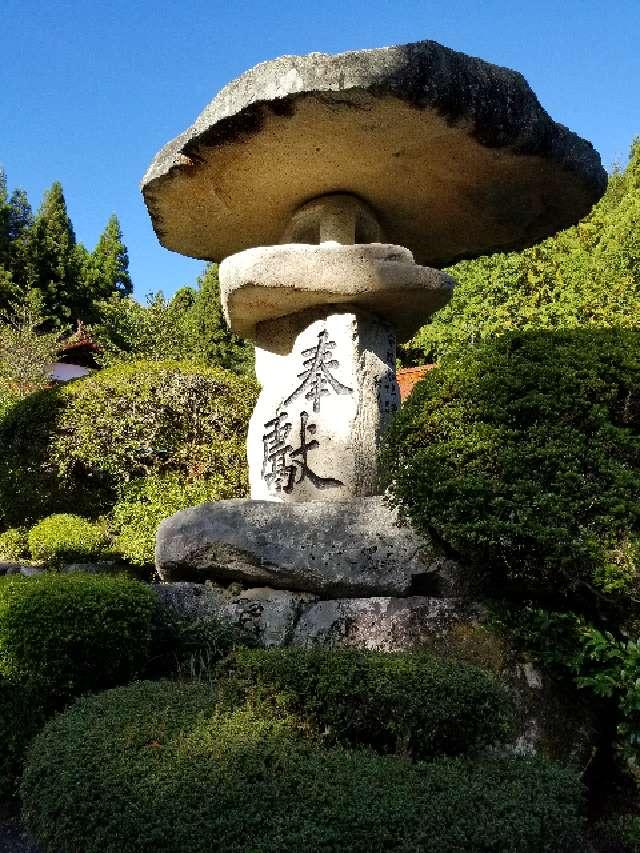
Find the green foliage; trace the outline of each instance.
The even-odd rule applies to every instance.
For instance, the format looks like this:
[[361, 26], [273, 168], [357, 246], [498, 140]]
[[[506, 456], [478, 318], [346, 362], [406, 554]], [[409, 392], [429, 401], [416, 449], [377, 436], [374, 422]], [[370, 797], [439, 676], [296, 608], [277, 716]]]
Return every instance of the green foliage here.
[[472, 764], [450, 759], [414, 764], [397, 756], [380, 756], [365, 750], [321, 749], [290, 716], [275, 717], [259, 707], [223, 711], [214, 706], [214, 693], [201, 683], [143, 682], [82, 700], [49, 723], [33, 744], [22, 783], [23, 818], [46, 853], [63, 850], [106, 853], [244, 851], [396, 851], [430, 850], [439, 853], [484, 850], [527, 853], [581, 849], [581, 785], [575, 775], [557, 767], [515, 758]]
[[111, 217], [93, 253], [77, 242], [61, 184], [56, 181], [45, 194], [37, 214], [34, 219], [26, 193], [16, 188], [9, 196], [6, 176], [0, 172], [0, 313], [5, 313], [12, 304], [24, 302], [31, 293], [37, 293], [42, 301], [44, 318], [41, 329], [59, 329], [80, 319], [89, 320], [94, 318], [94, 301], [112, 294], [130, 294], [132, 287], [128, 271], [128, 258], [117, 217]]
[[640, 853], [640, 816], [632, 814], [617, 814], [601, 821], [595, 826], [594, 839], [596, 846], [596, 850], [605, 853]]
[[114, 294], [118, 296], [129, 296], [132, 292], [133, 288], [128, 269], [129, 262], [127, 249], [123, 242], [123, 237], [118, 218], [114, 214], [110, 218], [93, 252], [88, 260], [86, 277], [94, 298], [108, 298]]
[[43, 726], [50, 713], [41, 691], [29, 684], [12, 681], [0, 676], [0, 802], [13, 801], [17, 794], [17, 780], [20, 775], [26, 749], [33, 738]]
[[237, 702], [266, 703], [300, 717], [323, 733], [329, 742], [369, 745], [381, 751], [420, 758], [467, 753], [508, 739], [513, 727], [513, 704], [506, 690], [488, 673], [472, 665], [439, 659], [425, 652], [393, 654], [347, 650], [287, 648], [274, 650], [238, 650], [222, 665], [227, 677], [220, 688]]
[[241, 496], [246, 488], [245, 436], [247, 422], [256, 397], [255, 385], [223, 370], [200, 368], [188, 363], [138, 362], [110, 368], [64, 387], [65, 405], [59, 421], [57, 441], [52, 449], [52, 457], [62, 476], [68, 478], [89, 478], [109, 494], [130, 480], [173, 472], [189, 477], [207, 480], [220, 499]]
[[610, 631], [603, 631], [585, 624], [580, 631], [580, 649], [573, 662], [578, 687], [588, 688], [597, 696], [615, 701], [619, 714], [617, 731], [621, 750], [636, 774], [640, 774], [640, 639], [618, 639]]
[[9, 528], [0, 534], [0, 561], [15, 561], [28, 557], [28, 551], [27, 532], [21, 528]]
[[611, 177], [606, 195], [579, 224], [521, 253], [499, 254], [457, 264], [449, 270], [458, 283], [449, 305], [434, 316], [430, 323], [421, 329], [409, 346], [420, 350], [428, 360], [438, 360], [448, 353], [512, 330], [559, 329], [620, 326], [637, 329], [640, 321], [640, 139], [632, 145], [628, 169]]
[[52, 696], [69, 697], [88, 690], [96, 690], [129, 680], [144, 667], [149, 653], [152, 619], [156, 604], [156, 595], [147, 585], [120, 576], [43, 574], [34, 578], [25, 578], [19, 575], [0, 578], [0, 675], [48, 690]]
[[209, 264], [202, 275], [198, 280], [196, 297], [185, 318], [191, 358], [211, 366], [219, 365], [240, 375], [252, 375], [254, 363], [254, 346], [231, 333], [225, 321], [220, 300], [220, 289], [217, 264]]
[[71, 514], [55, 514], [45, 518], [32, 528], [28, 535], [28, 546], [33, 559], [46, 562], [53, 566], [58, 566], [64, 563], [93, 560], [100, 555], [105, 545], [106, 536], [104, 528], [82, 517]]
[[254, 348], [230, 332], [224, 319], [220, 301], [217, 264], [210, 264], [198, 280], [196, 289], [185, 287], [180, 289], [170, 301], [161, 293], [149, 294], [144, 306], [132, 299], [109, 298], [99, 301], [96, 306], [97, 318], [92, 332], [103, 348], [103, 362], [107, 365], [134, 359], [159, 360], [173, 359], [193, 362], [204, 366], [225, 368], [239, 375], [253, 375]]
[[39, 333], [38, 329], [44, 321], [41, 301], [35, 292], [31, 292], [23, 301], [8, 308], [0, 327], [0, 397], [6, 401], [5, 408], [11, 403], [24, 398], [35, 391], [45, 388], [50, 381], [51, 366], [54, 361], [58, 346], [58, 335], [53, 333], [45, 334]]
[[0, 419], [0, 526], [26, 526], [53, 512], [71, 510], [79, 504], [92, 506], [83, 482], [62, 482], [51, 455], [57, 438], [57, 425], [65, 400], [65, 388], [55, 387], [30, 394], [22, 400], [15, 401]]
[[115, 533], [114, 550], [130, 563], [137, 566], [154, 565], [155, 534], [161, 521], [180, 510], [206, 502], [229, 497], [222, 478], [186, 480], [177, 474], [166, 474], [161, 476], [152, 476], [127, 484], [119, 501], [115, 504], [110, 518]]
[[41, 205], [30, 229], [26, 249], [27, 287], [39, 289], [43, 299], [44, 311], [50, 327], [60, 327], [83, 315], [83, 310], [87, 307], [82, 290], [80, 255], [76, 247], [76, 238], [67, 210], [66, 203], [61, 184], [55, 181], [45, 194]]
[[132, 298], [123, 298], [114, 295], [107, 299], [98, 300], [95, 305], [96, 318], [92, 328], [92, 335], [104, 350], [101, 359], [103, 364], [108, 367], [127, 361], [154, 360], [189, 360], [189, 345], [184, 320], [185, 307], [181, 299], [167, 300], [162, 293], [147, 295], [146, 305], [142, 305]]
[[[246, 491], [245, 435], [257, 391], [255, 383], [221, 370], [206, 369], [191, 364], [143, 362], [117, 366], [91, 375], [81, 381], [35, 393], [13, 405], [0, 421], [0, 526], [31, 524], [49, 514], [72, 511], [79, 505], [95, 517], [109, 511], [121, 495], [123, 502], [118, 513], [118, 528], [125, 537], [121, 546], [136, 561], [148, 553], [150, 527], [163, 512], [187, 499], [241, 497]], [[139, 484], [122, 494], [128, 482], [147, 476], [155, 478], [147, 487]], [[146, 517], [146, 528], [137, 536], [130, 526]]]
[[383, 461], [393, 493], [417, 527], [467, 562], [488, 589], [513, 598], [553, 602], [556, 610], [568, 602], [571, 608], [594, 608], [599, 601], [629, 607], [638, 590], [638, 539], [640, 525], [640, 333], [613, 329], [515, 333], [482, 343], [446, 361], [418, 385], [388, 431]]

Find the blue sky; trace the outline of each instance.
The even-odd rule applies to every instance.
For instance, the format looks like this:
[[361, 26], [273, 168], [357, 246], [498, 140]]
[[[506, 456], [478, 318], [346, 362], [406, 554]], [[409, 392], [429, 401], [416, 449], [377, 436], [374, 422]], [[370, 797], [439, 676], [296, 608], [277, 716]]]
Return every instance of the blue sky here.
[[203, 263], [171, 253], [157, 243], [137, 187], [155, 151], [189, 125], [225, 82], [260, 61], [284, 54], [376, 47], [428, 38], [523, 73], [552, 117], [594, 142], [606, 167], [625, 161], [632, 138], [640, 133], [640, 0], [578, 0], [522, 2], [515, 0], [438, 0], [381, 0], [267, 1], [249, 0], [184, 0], [172, 3], [161, 0], [74, 0], [2, 0], [0, 7], [0, 163], [7, 173], [9, 186], [25, 188], [35, 209], [45, 189], [55, 180], [61, 180], [78, 239], [92, 249], [111, 212], [119, 215], [130, 256], [130, 267], [137, 297], [162, 288], [168, 295], [184, 283], [194, 283]]

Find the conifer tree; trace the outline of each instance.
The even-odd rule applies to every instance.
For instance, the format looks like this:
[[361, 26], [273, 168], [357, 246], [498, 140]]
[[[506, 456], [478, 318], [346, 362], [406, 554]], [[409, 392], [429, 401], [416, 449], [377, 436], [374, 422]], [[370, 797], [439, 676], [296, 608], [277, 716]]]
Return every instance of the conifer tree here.
[[9, 223], [10, 211], [6, 175], [4, 171], [0, 168], [0, 267], [8, 271], [9, 267], [10, 237], [10, 227]]
[[27, 268], [29, 236], [33, 223], [33, 213], [26, 192], [20, 189], [16, 189], [12, 193], [8, 203], [8, 231], [9, 241], [8, 268], [16, 285], [24, 296], [27, 289]]
[[45, 194], [41, 206], [29, 231], [26, 249], [26, 284], [29, 289], [37, 289], [42, 293], [43, 313], [49, 327], [64, 325], [82, 316], [82, 285], [79, 274], [75, 234], [69, 217], [61, 184], [56, 181]]
[[253, 373], [254, 357], [254, 347], [235, 335], [230, 331], [225, 321], [220, 302], [220, 291], [217, 265], [212, 263], [207, 266], [202, 276], [198, 278], [198, 289], [196, 299], [185, 320], [188, 328], [190, 344], [192, 348], [192, 358], [210, 366], [221, 366], [241, 375]]
[[91, 290], [94, 299], [107, 298], [114, 293], [124, 296], [129, 296], [132, 292], [133, 288], [128, 269], [128, 255], [118, 218], [114, 213], [110, 218], [93, 252], [88, 260], [87, 269], [87, 283]]

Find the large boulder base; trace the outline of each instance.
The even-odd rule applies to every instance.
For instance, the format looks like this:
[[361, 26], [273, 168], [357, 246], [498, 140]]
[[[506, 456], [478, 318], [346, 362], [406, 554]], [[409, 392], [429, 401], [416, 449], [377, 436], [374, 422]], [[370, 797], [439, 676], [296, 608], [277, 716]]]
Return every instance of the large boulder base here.
[[556, 684], [506, 643], [492, 628], [483, 607], [458, 597], [413, 596], [408, 598], [378, 597], [318, 601], [314, 595], [262, 588], [240, 590], [232, 586], [225, 589], [210, 583], [184, 583], [159, 584], [157, 588], [162, 604], [185, 618], [199, 621], [216, 620], [237, 628], [261, 647], [301, 646], [331, 648], [354, 648], [388, 652], [406, 651], [425, 648], [447, 659], [472, 663], [495, 673], [512, 690], [517, 710], [517, 734], [511, 748], [522, 754], [539, 754], [583, 767], [588, 760], [593, 739], [592, 715], [587, 702]]
[[171, 609], [181, 617], [194, 621], [216, 620], [232, 626], [253, 639], [263, 647], [280, 647], [288, 645], [292, 642], [294, 631], [302, 612], [317, 601], [316, 597], [307, 593], [296, 593], [268, 588], [239, 589], [218, 587], [214, 585], [185, 582], [161, 584], [156, 587], [162, 605]]
[[207, 579], [239, 582], [245, 586], [267, 585], [275, 588], [314, 593], [323, 598], [370, 596], [402, 596], [437, 588], [442, 563], [429, 552], [410, 528], [398, 526], [396, 514], [380, 496], [333, 503], [314, 501], [284, 504], [269, 501], [229, 500], [205, 504], [179, 512], [162, 522], [156, 539], [156, 568], [163, 581]]
[[217, 261], [248, 248], [282, 243], [295, 212], [309, 200], [338, 191], [358, 196], [371, 207], [381, 226], [381, 241], [408, 247], [418, 264], [442, 268], [460, 258], [524, 248], [581, 219], [604, 192], [607, 176], [591, 144], [551, 120], [521, 74], [457, 52], [430, 40], [401, 46], [341, 53], [283, 57], [259, 64], [223, 88], [191, 126], [158, 153], [144, 176], [142, 190], [157, 235], [164, 247], [192, 256]]

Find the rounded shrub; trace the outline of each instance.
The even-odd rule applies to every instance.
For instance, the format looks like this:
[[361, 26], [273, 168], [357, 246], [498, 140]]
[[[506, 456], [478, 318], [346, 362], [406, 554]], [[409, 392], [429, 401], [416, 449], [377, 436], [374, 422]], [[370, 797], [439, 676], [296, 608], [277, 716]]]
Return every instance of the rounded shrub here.
[[20, 776], [25, 753], [29, 744], [53, 710], [44, 694], [34, 685], [13, 681], [0, 676], [0, 802], [5, 803], [13, 801], [17, 794], [17, 781]]
[[395, 501], [402, 506], [416, 527], [466, 562], [477, 578], [497, 592], [554, 603], [570, 598], [575, 606], [605, 595], [613, 601], [638, 588], [640, 546], [640, 332], [608, 329], [511, 333], [455, 354], [418, 384], [386, 434], [382, 465]]
[[438, 755], [458, 755], [506, 740], [513, 733], [514, 709], [510, 695], [494, 676], [473, 665], [440, 659], [425, 652], [391, 654], [379, 652], [293, 648], [265, 650], [239, 648], [220, 665], [221, 694], [233, 703], [249, 701], [262, 703], [295, 715], [324, 734], [326, 741], [367, 745], [381, 751], [422, 758]]
[[218, 499], [242, 496], [247, 488], [246, 447], [247, 424], [256, 398], [257, 386], [252, 381], [221, 369], [207, 368], [186, 362], [151, 362], [139, 361], [119, 365], [103, 370], [65, 388], [65, 403], [52, 456], [63, 478], [82, 481], [90, 478], [96, 489], [101, 488], [110, 501], [123, 485], [132, 480], [172, 472], [187, 478], [208, 480]]
[[35, 393], [16, 403], [0, 421], [0, 526], [31, 524], [52, 513], [73, 512], [77, 506], [86, 507], [93, 518], [109, 512], [129, 481], [174, 474], [183, 481], [206, 481], [207, 496], [221, 499], [244, 496], [248, 488], [245, 443], [249, 418], [257, 395], [256, 381], [218, 368], [207, 368], [188, 362], [131, 361], [96, 372], [76, 382]]
[[17, 402], [0, 419], [0, 523], [4, 526], [19, 526], [32, 524], [50, 513], [70, 511], [82, 501], [86, 494], [77, 482], [63, 482], [58, 473], [58, 467], [53, 457], [59, 418], [64, 405], [64, 387], [57, 387], [36, 392]]
[[28, 557], [28, 549], [27, 534], [25, 530], [20, 528], [9, 528], [0, 534], [0, 561], [16, 561]]
[[307, 736], [294, 718], [273, 715], [259, 706], [222, 710], [214, 705], [214, 693], [201, 683], [143, 682], [84, 699], [48, 723], [31, 748], [22, 783], [23, 818], [45, 853], [82, 849], [83, 853], [137, 853], [239, 851], [403, 851], [429, 850], [444, 853], [485, 850], [526, 853], [580, 849], [582, 785], [574, 774], [555, 766], [515, 758], [472, 764], [454, 758], [414, 764], [401, 757], [380, 755], [361, 749], [324, 749]]
[[0, 578], [0, 674], [28, 683], [41, 686], [55, 695], [70, 696], [124, 682], [132, 678], [145, 666], [149, 653], [152, 620], [157, 600], [155, 592], [144, 584], [121, 576], [44, 574], [33, 578], [25, 578], [19, 575]]
[[99, 556], [105, 544], [106, 536], [104, 528], [82, 517], [71, 514], [54, 514], [42, 520], [29, 531], [28, 538], [28, 547], [33, 559], [58, 566], [66, 562], [70, 562], [95, 559]]
[[176, 474], [167, 474], [134, 481], [126, 486], [120, 499], [113, 508], [111, 522], [115, 535], [113, 551], [133, 566], [154, 566], [155, 537], [158, 526], [166, 518], [180, 510], [206, 502], [219, 499], [221, 494], [219, 484], [215, 481], [204, 479], [188, 480]]

